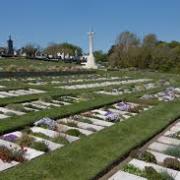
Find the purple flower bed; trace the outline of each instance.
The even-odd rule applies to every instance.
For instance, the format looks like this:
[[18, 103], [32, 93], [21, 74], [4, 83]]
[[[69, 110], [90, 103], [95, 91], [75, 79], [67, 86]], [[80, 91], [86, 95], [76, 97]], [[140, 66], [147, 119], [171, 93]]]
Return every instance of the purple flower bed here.
[[175, 98], [175, 89], [173, 88], [167, 88], [165, 91], [163, 96], [162, 97], [164, 101], [173, 101]]
[[122, 111], [127, 111], [131, 108], [129, 104], [124, 102], [121, 102], [116, 105], [120, 108], [118, 109]]
[[1, 137], [2, 139], [8, 141], [12, 142], [16, 141], [18, 137], [16, 135], [10, 134], [9, 135], [5, 135]]
[[36, 126], [47, 125], [50, 129], [54, 129], [55, 128], [57, 123], [53, 120], [47, 117], [43, 118], [33, 124]]
[[106, 120], [109, 121], [113, 122], [114, 121], [118, 121], [120, 117], [117, 113], [114, 113], [110, 111], [109, 111], [104, 115], [106, 116]]
[[104, 115], [106, 116], [114, 114], [110, 111], [106, 111], [108, 112]]

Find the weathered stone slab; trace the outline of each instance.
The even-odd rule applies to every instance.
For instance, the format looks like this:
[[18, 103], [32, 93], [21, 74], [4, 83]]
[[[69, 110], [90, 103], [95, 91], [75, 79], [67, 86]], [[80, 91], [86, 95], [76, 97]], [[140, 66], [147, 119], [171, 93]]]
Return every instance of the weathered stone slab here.
[[[28, 160], [30, 160], [39, 156], [43, 154], [44, 154], [44, 152], [38, 151], [34, 149], [26, 147], [26, 151], [27, 150], [24, 155], [24, 157]], [[0, 141], [0, 145], [3, 145], [10, 149], [20, 149], [20, 146], [14, 143], [2, 140], [1, 138]]]
[[[48, 148], [52, 151], [58, 148], [60, 148], [64, 146], [63, 144], [58, 144], [53, 142], [46, 139], [35, 136], [33, 136], [29, 135], [34, 138], [34, 141], [39, 142], [45, 142], [43, 143], [47, 144]], [[8, 135], [12, 134], [18, 137], [21, 137], [23, 133], [19, 131], [16, 131], [11, 133], [5, 134]]]
[[152, 143], [151, 145], [149, 145], [148, 149], [155, 150], [153, 151], [163, 152], [167, 150], [169, 148], [170, 148], [175, 146], [160, 143], [156, 142]]
[[171, 145], [178, 145], [176, 146], [180, 145], [180, 140], [173, 138], [162, 136], [156, 140], [158, 141], [158, 142]]
[[73, 120], [65, 118], [63, 119], [61, 119], [56, 122], [60, 122], [58, 123], [62, 122], [66, 122], [65, 123], [71, 122], [76, 124], [77, 126], [78, 127], [82, 129], [86, 129], [87, 130], [91, 128], [96, 129], [94, 130], [99, 131], [103, 129], [104, 129], [104, 127], [92, 124], [84, 123], [86, 122], [81, 122], [77, 120]]
[[[174, 157], [172, 156], [157, 152], [149, 150], [147, 151], [154, 155], [156, 159], [159, 164], [162, 164], [166, 158], [174, 158], [176, 157]], [[176, 158], [177, 159], [180, 160], [180, 158]]]
[[41, 105], [48, 106], [46, 107], [51, 106], [60, 107], [60, 105], [58, 104], [47, 102], [42, 101], [38, 101]]
[[45, 142], [43, 143], [47, 144], [48, 148], [52, 151], [53, 151], [64, 146], [63, 144], [58, 144], [48, 140], [34, 136], [31, 137], [35, 138], [35, 141], [40, 142]]
[[32, 102], [28, 104], [30, 104], [34, 107], [36, 107], [40, 109], [47, 109], [49, 107], [44, 105], [43, 105], [35, 101]]
[[17, 115], [24, 115], [26, 113], [22, 112], [13, 110], [2, 107], [0, 107], [0, 111], [4, 113], [13, 113]]
[[88, 130], [80, 129], [81, 128], [71, 127], [66, 125], [60, 124], [58, 124], [58, 128], [59, 126], [60, 131], [65, 132], [71, 129], [75, 129], [82, 133], [83, 134], [88, 136], [89, 135], [93, 134], [93, 132]]
[[0, 114], [0, 119], [4, 119], [9, 117], [11, 116], [3, 115], [5, 114]]
[[113, 176], [108, 179], [109, 180], [148, 180], [145, 178], [141, 177], [131, 174], [127, 172], [122, 171], [118, 171], [118, 172], [113, 175]]
[[132, 116], [126, 115], [125, 114], [121, 116], [126, 119], [127, 119], [131, 117]]
[[140, 170], [144, 170], [146, 166], [147, 167], [152, 167], [158, 172], [166, 172], [173, 177], [174, 177], [175, 180], [180, 180], [180, 172], [178, 171], [163, 167], [155, 164], [142, 161], [140, 160], [134, 159], [130, 161], [129, 164], [130, 164], [140, 169]]
[[63, 137], [69, 141], [70, 143], [80, 139], [81, 138], [72, 136], [62, 133], [61, 133], [47, 129], [46, 129], [39, 127], [33, 127], [30, 129], [34, 132], [41, 133], [53, 138], [56, 137], [60, 136]]
[[133, 80], [128, 80], [116, 81], [104, 82], [94, 83], [84, 84], [74, 85], [70, 85], [60, 86], [60, 88], [71, 89], [80, 89], [89, 88], [100, 87], [113, 85], [117, 85], [128, 84], [134, 83], [147, 82], [152, 80], [150, 79], [131, 79]]
[[114, 125], [114, 123], [101, 120], [94, 118], [89, 117], [81, 116], [81, 118], [89, 120], [93, 122], [93, 124], [105, 127], [109, 127], [113, 125]]
[[0, 158], [0, 171], [3, 171], [13, 167], [19, 164], [19, 163], [15, 161], [9, 162], [11, 163], [5, 162], [3, 162]]

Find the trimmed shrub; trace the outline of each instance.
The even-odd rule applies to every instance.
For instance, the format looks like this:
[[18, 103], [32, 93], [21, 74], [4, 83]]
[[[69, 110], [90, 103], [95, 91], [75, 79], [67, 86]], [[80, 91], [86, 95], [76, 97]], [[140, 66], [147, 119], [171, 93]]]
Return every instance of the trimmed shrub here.
[[134, 106], [136, 107], [131, 107], [128, 111], [132, 113], [138, 113], [144, 108], [141, 106]]
[[11, 150], [4, 146], [0, 146], [0, 159], [3, 161], [7, 162], [11, 162], [12, 160], [13, 155]]
[[146, 176], [144, 171], [140, 170], [141, 169], [137, 168], [134, 166], [130, 164], [128, 164], [124, 166], [122, 170], [131, 174], [136, 174], [134, 175], [145, 177]]
[[79, 130], [75, 129], [71, 129], [67, 131], [66, 130], [66, 134], [79, 137], [81, 135], [82, 135]]
[[30, 147], [40, 151], [46, 152], [50, 152], [49, 151], [48, 145], [44, 142], [33, 142], [31, 146]]
[[51, 139], [51, 140], [56, 143], [63, 144], [69, 144], [69, 142], [66, 138], [61, 136], [58, 136]]
[[33, 138], [29, 136], [29, 135], [24, 133], [21, 137], [17, 139], [17, 143], [21, 146], [23, 147], [26, 146], [31, 146], [33, 142]]
[[44, 134], [39, 132], [40, 133], [36, 132], [31, 132], [30, 134], [33, 136], [35, 136], [46, 139], [50, 139], [50, 137]]
[[77, 123], [73, 122], [67, 122], [66, 125], [69, 126], [73, 127], [77, 127]]
[[6, 106], [8, 109], [17, 110], [17, 111], [21, 111], [25, 112], [25, 110], [22, 104], [10, 104]]
[[178, 158], [180, 158], [180, 146], [175, 146], [177, 147], [172, 147], [167, 149], [165, 152], [166, 154], [177, 157]]
[[53, 101], [52, 100], [52, 97], [50, 96], [47, 96], [39, 98], [40, 101], [49, 102]]
[[86, 123], [93, 124], [91, 120], [85, 119], [81, 119], [80, 117], [79, 121]]
[[146, 178], [149, 180], [173, 180], [175, 179], [166, 172], [163, 172], [159, 173], [152, 167], [145, 167]]
[[30, 127], [25, 127], [22, 131], [22, 133], [28, 134], [32, 133], [32, 129], [31, 131]]
[[143, 153], [139, 154], [138, 158], [141, 160], [148, 162], [155, 163], [157, 163], [157, 161], [155, 157], [152, 153], [145, 151], [146, 152], [141, 152]]
[[27, 159], [24, 158], [24, 154], [26, 151], [26, 149], [14, 149], [12, 150], [4, 146], [0, 146], [0, 159], [5, 162], [10, 162], [14, 160], [14, 161], [23, 162]]
[[22, 162], [26, 161], [26, 158], [25, 160], [24, 155], [26, 151], [26, 149], [22, 148], [18, 150], [16, 150], [16, 149], [12, 151], [13, 155], [13, 160], [20, 162]]
[[12, 112], [6, 112], [5, 115], [10, 116], [16, 116], [16, 114]]
[[149, 151], [142, 152], [138, 150], [133, 150], [135, 151], [132, 151], [130, 155], [132, 158], [136, 158], [140, 160], [142, 160], [148, 162], [155, 163], [156, 165], [157, 161], [155, 157], [152, 153], [148, 152]]
[[174, 169], [175, 170], [176, 170], [180, 171], [180, 161], [178, 159], [172, 158], [166, 158], [163, 163], [165, 167]]
[[180, 131], [176, 133], [175, 133], [172, 135], [170, 137], [178, 139], [180, 139]]
[[95, 128], [89, 127], [86, 129], [93, 132], [97, 132], [97, 130]]

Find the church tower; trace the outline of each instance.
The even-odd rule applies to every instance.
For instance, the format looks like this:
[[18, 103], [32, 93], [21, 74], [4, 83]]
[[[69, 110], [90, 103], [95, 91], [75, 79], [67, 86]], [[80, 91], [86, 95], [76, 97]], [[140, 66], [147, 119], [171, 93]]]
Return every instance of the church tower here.
[[11, 36], [10, 34], [8, 41], [7, 42], [8, 46], [7, 51], [7, 55], [12, 56], [13, 56], [14, 52], [13, 46], [13, 42], [11, 38]]

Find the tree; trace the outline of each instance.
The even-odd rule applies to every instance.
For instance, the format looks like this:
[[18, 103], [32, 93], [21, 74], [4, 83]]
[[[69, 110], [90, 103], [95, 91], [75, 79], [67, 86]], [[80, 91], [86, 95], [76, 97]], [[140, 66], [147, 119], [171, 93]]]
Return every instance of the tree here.
[[108, 55], [109, 54], [109, 60], [111, 65], [115, 65], [121, 67], [127, 67], [131, 66], [131, 61], [135, 61], [132, 58], [132, 54], [134, 54], [134, 49], [138, 48], [140, 44], [140, 40], [139, 39], [136, 35], [137, 34], [132, 33], [128, 31], [124, 31], [126, 32], [123, 32], [118, 36], [116, 40], [116, 44], [110, 48]]
[[59, 53], [65, 52], [63, 53], [68, 54], [72, 56], [78, 55], [78, 56], [82, 55], [82, 49], [79, 47], [75, 45], [67, 43], [58, 44], [52, 43], [54, 44], [50, 44], [46, 49], [45, 47], [44, 53], [49, 54], [56, 56], [57, 54], [57, 53], [61, 52]]
[[26, 53], [27, 56], [30, 57], [35, 57], [36, 53], [40, 48], [40, 47], [30, 43], [24, 46], [26, 47], [23, 47], [23, 52]]
[[116, 47], [116, 45], [112, 45], [108, 51], [107, 55], [110, 56], [114, 51]]
[[143, 46], [148, 48], [152, 48], [156, 46], [158, 42], [157, 37], [155, 34], [149, 34], [145, 36], [143, 40]]
[[174, 71], [176, 72], [180, 72], [180, 42], [174, 41], [169, 42], [161, 41], [158, 40], [156, 35], [154, 34], [149, 34], [144, 37], [142, 42], [141, 44], [139, 39], [135, 34], [128, 31], [124, 31], [126, 32], [121, 33], [116, 40], [116, 42], [110, 49], [108, 53], [108, 59], [111, 66], [115, 68], [125, 68], [134, 67], [142, 69], [146, 69], [148, 68], [150, 69], [163, 71], [168, 72]]
[[94, 54], [95, 58], [97, 62], [106, 62], [107, 60], [107, 55], [105, 52], [104, 54], [102, 50], [98, 50], [100, 51], [95, 51]]
[[169, 44], [170, 49], [171, 48], [175, 48], [179, 46], [180, 46], [180, 43], [176, 41], [171, 41]]
[[124, 31], [126, 32], [123, 32], [118, 36], [116, 40], [116, 44], [120, 46], [120, 48], [121, 46], [123, 50], [127, 52], [130, 47], [135, 47], [139, 45], [140, 43], [140, 41], [139, 38], [136, 36], [137, 35], [128, 31]]

